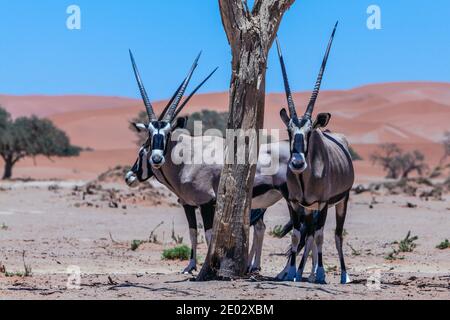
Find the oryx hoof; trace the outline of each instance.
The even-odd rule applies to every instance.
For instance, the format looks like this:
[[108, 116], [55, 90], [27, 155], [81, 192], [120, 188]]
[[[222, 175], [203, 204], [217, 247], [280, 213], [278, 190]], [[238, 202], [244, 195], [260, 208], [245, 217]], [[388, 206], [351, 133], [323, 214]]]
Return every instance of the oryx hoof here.
[[197, 271], [197, 268], [187, 268], [183, 270], [182, 274], [187, 275], [192, 275], [194, 271]]
[[261, 268], [256, 266], [250, 266], [249, 268], [248, 266], [247, 273], [250, 274], [259, 274], [261, 270]]
[[296, 282], [303, 282], [303, 270], [298, 269], [296, 275]]
[[326, 284], [326, 273], [324, 268], [322, 267], [318, 267], [316, 272], [315, 281], [316, 284]]
[[183, 270], [182, 274], [188, 275], [193, 273], [193, 271], [197, 271], [196, 265], [191, 264]]
[[341, 280], [340, 283], [343, 284], [347, 284], [351, 283], [351, 280], [347, 273], [348, 272], [342, 272], [341, 276]]
[[295, 281], [297, 273], [296, 270], [295, 266], [293, 266], [291, 267], [285, 268], [276, 278], [277, 280], [282, 281]]
[[315, 273], [311, 273], [309, 277], [308, 278], [308, 282], [311, 283], [316, 283], [316, 275]]

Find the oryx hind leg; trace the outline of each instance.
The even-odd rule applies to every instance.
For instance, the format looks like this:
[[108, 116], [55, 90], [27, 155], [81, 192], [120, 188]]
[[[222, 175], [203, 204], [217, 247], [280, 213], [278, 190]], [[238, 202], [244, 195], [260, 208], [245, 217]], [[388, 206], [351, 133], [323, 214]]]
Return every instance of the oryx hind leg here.
[[[248, 264], [248, 272], [250, 273], [259, 272], [261, 269], [261, 262], [262, 250], [265, 232], [266, 230], [266, 226], [262, 217], [254, 223], [253, 227], [254, 233], [252, 246], [249, 257]], [[259, 209], [265, 211], [265, 209]]]
[[267, 209], [252, 209], [250, 213], [250, 226], [253, 227], [253, 237], [252, 246], [249, 254], [248, 261], [248, 267], [247, 272], [252, 273], [257, 272], [261, 270], [261, 261], [262, 249], [264, 237], [266, 226], [264, 222], [264, 215]]
[[192, 206], [183, 206], [185, 212], [189, 227], [189, 231], [191, 243], [191, 254], [189, 263], [187, 267], [183, 270], [183, 274], [189, 274], [197, 270], [197, 238], [198, 234], [196, 214], [196, 208]]
[[343, 236], [344, 226], [347, 212], [349, 197], [348, 193], [345, 200], [341, 202], [336, 205], [336, 221], [335, 240], [337, 251], [339, 256], [341, 272], [341, 284], [347, 284], [351, 282], [350, 278], [347, 273], [344, 257], [343, 248]]

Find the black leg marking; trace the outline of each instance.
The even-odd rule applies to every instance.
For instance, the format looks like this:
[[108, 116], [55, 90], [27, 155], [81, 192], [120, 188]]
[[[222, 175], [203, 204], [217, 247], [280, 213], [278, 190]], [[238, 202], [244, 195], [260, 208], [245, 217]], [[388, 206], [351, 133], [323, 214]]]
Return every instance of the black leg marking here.
[[205, 231], [210, 230], [213, 228], [214, 217], [215, 213], [215, 201], [211, 201], [210, 203], [203, 205], [200, 206], [200, 209], [204, 226]]
[[182, 207], [184, 208], [188, 223], [189, 227], [189, 229], [193, 229], [197, 230], [197, 226], [196, 211], [195, 213], [196, 208], [192, 206], [188, 206], [186, 205]]
[[[327, 216], [328, 210], [328, 205], [326, 205], [320, 212], [318, 217], [317, 220], [316, 227], [316, 231], [323, 229], [326, 223]], [[318, 267], [323, 268], [323, 260], [322, 247], [318, 247]], [[318, 240], [318, 242], [319, 242], [323, 244], [323, 231]]]
[[322, 252], [318, 252], [318, 267], [323, 268], [323, 257]]
[[349, 198], [349, 194], [348, 193], [342, 205], [338, 205], [336, 208], [336, 229], [335, 234], [339, 242], [336, 244], [340, 260], [341, 269], [344, 273], [346, 270], [345, 260], [344, 258], [343, 251], [342, 246], [343, 248], [343, 233], [346, 216], [348, 205]]
[[296, 256], [298, 254], [292, 251], [291, 252], [290, 261], [290, 265], [293, 267], [297, 266], [296, 265]]
[[250, 212], [250, 226], [255, 226], [258, 221], [264, 219], [264, 216], [267, 209], [252, 209]]
[[293, 209], [292, 206], [288, 205], [288, 207], [292, 224], [294, 229], [299, 230], [300, 230], [301, 227], [302, 219], [301, 213], [298, 212]]
[[[303, 227], [304, 231], [302, 234], [302, 238], [303, 238], [303, 234], [305, 234], [303, 242], [305, 247], [306, 243], [308, 237], [313, 236], [314, 236], [315, 227], [314, 220], [314, 213], [312, 212], [310, 213], [305, 215], [304, 218], [304, 223]], [[300, 265], [298, 269], [299, 271], [303, 271], [308, 257], [306, 250], [302, 258]]]

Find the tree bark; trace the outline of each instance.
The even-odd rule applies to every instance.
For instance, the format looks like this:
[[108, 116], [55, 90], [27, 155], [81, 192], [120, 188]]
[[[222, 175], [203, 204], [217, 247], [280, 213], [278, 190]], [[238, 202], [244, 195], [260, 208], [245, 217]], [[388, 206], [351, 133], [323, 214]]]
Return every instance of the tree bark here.
[[[265, 86], [268, 53], [273, 43], [284, 12], [290, 7], [295, 0], [256, 0], [252, 13], [248, 8], [245, 0], [219, 0], [219, 4], [223, 23], [232, 51], [232, 75], [230, 87], [230, 93], [228, 129], [235, 130], [240, 129], [244, 131], [253, 130], [256, 134], [264, 127]], [[257, 165], [248, 162], [250, 141], [245, 139], [245, 144], [238, 147], [246, 147], [246, 162], [242, 164], [237, 163], [235, 156], [233, 164], [225, 163], [222, 173], [218, 193], [213, 235], [206, 260], [198, 276], [197, 280], [227, 279], [244, 276], [247, 266], [249, 235], [249, 212], [251, 207], [252, 189]], [[235, 151], [237, 146], [234, 135], [227, 134], [227, 146], [234, 146]]]

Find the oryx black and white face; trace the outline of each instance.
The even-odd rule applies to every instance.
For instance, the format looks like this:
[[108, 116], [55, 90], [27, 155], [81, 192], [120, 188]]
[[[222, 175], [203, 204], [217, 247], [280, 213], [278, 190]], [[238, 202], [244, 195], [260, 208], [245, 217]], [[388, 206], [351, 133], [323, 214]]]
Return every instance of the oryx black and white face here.
[[307, 156], [309, 147], [309, 138], [313, 130], [320, 128], [326, 127], [331, 117], [330, 113], [323, 113], [319, 114], [314, 122], [312, 117], [315, 105], [319, 92], [324, 73], [337, 26], [336, 23], [329, 42], [319, 73], [314, 90], [309, 103], [303, 116], [298, 116], [290, 88], [283, 56], [278, 39], [276, 40], [279, 58], [282, 71], [287, 100], [289, 113], [284, 109], [281, 110], [280, 115], [288, 130], [291, 147], [291, 159], [289, 165], [290, 170], [295, 174], [299, 174], [305, 171], [308, 167], [307, 160]]
[[154, 109], [149, 99], [138, 70], [133, 56], [130, 50], [130, 56], [136, 80], [145, 106], [149, 121], [149, 124], [135, 123], [132, 125], [140, 132], [148, 132], [148, 141], [145, 145], [148, 155], [148, 163], [153, 169], [158, 170], [166, 163], [166, 151], [173, 131], [179, 128], [185, 128], [187, 119], [182, 117], [176, 118], [192, 97], [215, 72], [217, 68], [202, 82], [195, 89], [185, 100], [180, 106], [179, 106], [185, 92], [199, 61], [200, 53], [196, 58], [187, 76], [177, 90], [160, 116], [156, 116]]
[[148, 139], [149, 143], [143, 147], [147, 155], [148, 166], [149, 165], [154, 169], [159, 169], [163, 166], [166, 161], [166, 154], [167, 146], [170, 142], [171, 136], [173, 131], [177, 129], [184, 129], [187, 121], [187, 117], [181, 117], [176, 120], [174, 124], [166, 121], [155, 121], [151, 122], [147, 125], [140, 123], [134, 124], [135, 128], [140, 132], [148, 132]]
[[304, 118], [294, 118], [290, 119], [285, 109], [282, 109], [280, 115], [286, 126], [287, 126], [290, 143], [291, 158], [289, 162], [289, 168], [295, 173], [300, 173], [306, 170], [307, 166], [306, 157], [308, 146], [308, 138], [312, 128], [312, 125], [310, 119]]
[[169, 122], [161, 121], [153, 121], [147, 125], [143, 124], [135, 124], [136, 129], [141, 132], [143, 131], [148, 133], [148, 139], [150, 142], [146, 151], [148, 154], [148, 161], [149, 165], [158, 170], [165, 162], [165, 154], [166, 146], [170, 137], [171, 130], [171, 126]]
[[299, 118], [295, 116], [291, 118], [288, 115], [286, 109], [281, 109], [280, 115], [288, 130], [290, 142], [291, 158], [289, 163], [289, 167], [292, 172], [296, 174], [299, 174], [303, 172], [307, 169], [307, 157], [309, 146], [309, 138], [312, 131], [319, 128], [323, 128], [327, 126], [332, 115], [328, 113], [322, 113], [318, 115], [314, 123], [313, 123], [311, 118], [306, 116]]
[[138, 186], [139, 184], [148, 180], [153, 176], [153, 172], [151, 166], [149, 165], [148, 158], [149, 152], [148, 154], [147, 148], [144, 146], [139, 149], [138, 157], [135, 163], [129, 172], [125, 175], [125, 181], [129, 187], [134, 188]]

